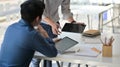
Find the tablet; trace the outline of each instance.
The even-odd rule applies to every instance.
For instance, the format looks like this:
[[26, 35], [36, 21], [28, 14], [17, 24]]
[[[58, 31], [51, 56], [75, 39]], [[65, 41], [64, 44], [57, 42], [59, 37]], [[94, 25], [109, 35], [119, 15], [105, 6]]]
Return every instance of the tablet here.
[[62, 29], [62, 31], [69, 32], [82, 33], [83, 33], [84, 30], [86, 26], [85, 24], [79, 24], [81, 23], [76, 24], [78, 23], [74, 24], [70, 23], [65, 23], [65, 24]]
[[59, 53], [63, 53], [68, 49], [76, 45], [77, 43], [78, 45], [78, 42], [68, 37], [64, 37], [64, 38], [60, 40], [60, 41], [55, 44], [56, 48], [57, 49]]

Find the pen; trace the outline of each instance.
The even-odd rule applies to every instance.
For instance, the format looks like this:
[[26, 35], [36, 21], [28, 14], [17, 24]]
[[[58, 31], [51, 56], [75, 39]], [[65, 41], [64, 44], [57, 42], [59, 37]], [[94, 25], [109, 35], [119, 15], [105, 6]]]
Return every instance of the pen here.
[[100, 40], [104, 47], [105, 46], [111, 46], [113, 42], [115, 39], [113, 37], [112, 35], [108, 40], [106, 36], [104, 40], [104, 42], [101, 38]]
[[109, 44], [107, 45], [111, 46], [114, 40], [113, 36], [111, 36], [109, 40]]
[[107, 37], [105, 37], [105, 41], [104, 45], [107, 45], [107, 41], [106, 43], [107, 40]]
[[101, 42], [104, 46], [104, 41], [103, 43], [102, 39], [100, 39]]

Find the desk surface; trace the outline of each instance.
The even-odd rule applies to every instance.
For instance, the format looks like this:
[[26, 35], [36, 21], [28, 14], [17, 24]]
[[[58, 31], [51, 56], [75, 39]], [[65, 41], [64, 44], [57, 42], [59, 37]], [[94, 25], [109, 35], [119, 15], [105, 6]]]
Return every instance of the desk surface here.
[[[95, 57], [80, 56], [75, 55], [74, 53], [62, 54], [58, 54], [58, 56], [53, 58], [49, 58], [44, 56], [39, 53], [36, 53], [35, 56], [36, 58], [41, 59], [53, 60], [66, 62], [77, 63], [83, 64], [94, 65], [99, 65], [113, 67], [119, 67], [120, 65], [120, 55], [119, 50], [120, 52], [119, 46], [120, 46], [118, 42], [118, 41], [120, 38], [120, 37], [117, 36], [120, 36], [120, 35], [116, 35], [113, 37], [119, 37], [115, 39], [115, 43], [113, 45], [113, 57], [102, 57], [101, 53], [99, 56]], [[84, 37], [81, 37], [81, 34], [64, 32], [60, 37], [68, 36], [73, 39], [74, 39], [79, 42], [79, 44], [69, 49], [72, 50], [73, 50], [77, 48], [81, 48], [81, 46], [93, 46], [97, 48], [101, 49], [101, 45], [102, 46], [100, 42], [99, 44], [99, 42], [95, 44], [96, 43], [92, 44], [94, 43], [86, 43], [82, 40], [84, 40]], [[95, 38], [94, 42], [96, 40]], [[99, 37], [98, 38], [99, 40]]]

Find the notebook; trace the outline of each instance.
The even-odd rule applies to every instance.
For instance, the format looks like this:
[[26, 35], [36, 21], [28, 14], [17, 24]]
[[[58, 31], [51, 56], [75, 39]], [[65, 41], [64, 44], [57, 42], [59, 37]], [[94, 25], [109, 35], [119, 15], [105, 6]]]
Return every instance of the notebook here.
[[77, 23], [79, 24], [75, 23], [77, 24], [68, 23], [65, 23], [64, 28], [63, 26], [62, 31], [69, 32], [82, 33], [84, 30], [86, 26], [87, 25], [83, 24]]
[[78, 42], [68, 37], [64, 37], [64, 38], [60, 40], [60, 41], [55, 44], [56, 48], [60, 54], [62, 54], [66, 52], [66, 50], [76, 45], [77, 43], [78, 45]]
[[100, 31], [98, 30], [88, 30], [82, 33], [84, 34], [81, 35], [89, 37], [94, 37], [100, 35]]

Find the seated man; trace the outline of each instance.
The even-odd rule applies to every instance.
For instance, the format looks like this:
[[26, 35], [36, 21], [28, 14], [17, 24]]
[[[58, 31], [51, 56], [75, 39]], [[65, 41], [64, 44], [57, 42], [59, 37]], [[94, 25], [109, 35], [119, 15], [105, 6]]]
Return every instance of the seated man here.
[[[45, 7], [44, 3], [39, 0], [27, 0], [29, 1], [25, 1], [22, 5], [21, 3], [21, 18], [23, 18], [18, 21], [18, 22], [11, 25], [10, 25], [6, 31], [3, 42], [1, 47], [0, 56], [0, 67], [29, 67], [30, 62], [33, 57], [35, 51], [37, 51], [41, 53], [46, 56], [51, 57], [55, 57], [57, 55], [57, 51], [54, 45], [54, 43], [52, 39], [50, 38], [49, 37], [47, 33], [42, 27], [39, 23]], [[38, 30], [34, 29], [35, 26], [39, 27], [38, 28]]]

